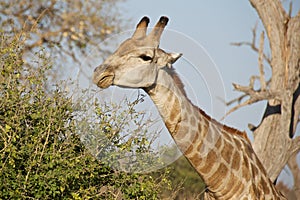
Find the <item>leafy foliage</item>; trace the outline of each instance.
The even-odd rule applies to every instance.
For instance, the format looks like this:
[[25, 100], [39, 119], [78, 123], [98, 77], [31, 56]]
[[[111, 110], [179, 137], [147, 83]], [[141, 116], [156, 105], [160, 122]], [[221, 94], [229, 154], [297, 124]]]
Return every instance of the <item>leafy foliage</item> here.
[[176, 198], [179, 199], [199, 199], [201, 198], [203, 194], [205, 189], [205, 185], [199, 175], [187, 160], [184, 156], [182, 156], [176, 161], [170, 165], [170, 169], [172, 172], [168, 177], [172, 183], [172, 188], [177, 188], [178, 192], [176, 194]]
[[[162, 191], [162, 197], [168, 199], [183, 199], [188, 200], [203, 199], [203, 195], [205, 190], [205, 184], [199, 175], [186, 158], [182, 154], [178, 159], [168, 166], [167, 170], [168, 172], [167, 177], [170, 184], [170, 190], [166, 190]], [[172, 158], [174, 153], [178, 147], [174, 144], [173, 146], [169, 147], [168, 151], [167, 151], [165, 156]], [[161, 172], [154, 172], [153, 175], [156, 176], [157, 174], [164, 173], [165, 169]]]
[[[22, 59], [23, 45], [14, 38], [1, 34], [0, 54], [1, 60], [0, 91], [0, 160], [0, 199], [24, 199], [28, 198], [43, 199], [64, 199], [68, 198], [81, 199], [97, 198], [102, 199], [157, 199], [159, 192], [167, 182], [156, 179], [149, 175], [133, 174], [115, 171], [107, 165], [103, 164], [85, 148], [77, 133], [75, 103], [57, 83], [53, 90], [44, 90], [47, 79], [45, 74], [51, 67], [51, 61], [45, 55], [45, 51], [41, 50], [36, 54], [37, 58], [34, 62], [39, 67], [33, 68], [27, 68]], [[103, 127], [112, 127], [107, 130], [107, 135], [111, 134], [116, 123], [110, 123], [100, 118]], [[139, 138], [134, 144], [135, 148], [144, 149], [146, 139]], [[120, 138], [114, 138], [115, 142], [119, 144], [118, 148], [121, 150], [125, 147], [121, 145]], [[124, 120], [124, 116], [118, 116], [119, 118]]]

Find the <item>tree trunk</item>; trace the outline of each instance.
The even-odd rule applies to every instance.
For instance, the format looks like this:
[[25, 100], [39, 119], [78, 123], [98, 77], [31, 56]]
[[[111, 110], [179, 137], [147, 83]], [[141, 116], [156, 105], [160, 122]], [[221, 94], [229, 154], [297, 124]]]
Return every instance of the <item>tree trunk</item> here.
[[295, 137], [296, 126], [299, 121], [300, 103], [299, 92], [300, 94], [300, 10], [295, 17], [290, 17], [283, 8], [280, 0], [250, 0], [251, 5], [255, 8], [264, 26], [270, 45], [272, 76], [270, 84], [267, 90], [272, 94], [274, 94], [272, 99], [269, 99], [261, 124], [255, 129], [253, 147], [265, 168], [271, 180], [275, 181], [282, 169], [288, 162], [291, 156], [299, 152], [300, 148], [300, 136]]

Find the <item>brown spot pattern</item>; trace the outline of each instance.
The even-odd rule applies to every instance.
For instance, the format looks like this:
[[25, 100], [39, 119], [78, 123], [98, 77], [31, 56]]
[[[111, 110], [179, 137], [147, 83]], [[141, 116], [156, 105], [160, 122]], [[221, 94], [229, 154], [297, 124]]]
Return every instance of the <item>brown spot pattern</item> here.
[[189, 157], [189, 160], [192, 162], [193, 166], [197, 167], [198, 166], [199, 166], [202, 161], [201, 157], [197, 154], [195, 154], [191, 157]]
[[260, 182], [262, 186], [263, 190], [265, 194], [269, 194], [270, 192], [270, 190], [268, 186], [267, 187], [267, 183], [262, 177]]
[[250, 175], [248, 167], [247, 169], [243, 164], [242, 169], [242, 176], [247, 182], [250, 181], [251, 176]]
[[205, 170], [208, 173], [207, 171], [209, 170], [210, 172], [210, 169], [214, 166], [212, 165], [216, 164], [217, 155], [212, 149], [207, 155], [205, 162], [205, 165], [200, 169], [202, 173], [203, 171], [203, 174]]
[[221, 184], [220, 181], [223, 180], [228, 173], [228, 168], [222, 163], [221, 162], [218, 168], [213, 175], [211, 175], [208, 179], [208, 183], [210, 184], [215, 188], [216, 188]]
[[238, 151], [235, 151], [233, 155], [233, 157], [231, 165], [232, 169], [237, 170], [239, 170], [240, 166], [240, 155]]
[[228, 143], [229, 144], [225, 144], [227, 145], [222, 149], [221, 154], [224, 160], [229, 164], [232, 157], [232, 151], [234, 151], [234, 149], [232, 145]]

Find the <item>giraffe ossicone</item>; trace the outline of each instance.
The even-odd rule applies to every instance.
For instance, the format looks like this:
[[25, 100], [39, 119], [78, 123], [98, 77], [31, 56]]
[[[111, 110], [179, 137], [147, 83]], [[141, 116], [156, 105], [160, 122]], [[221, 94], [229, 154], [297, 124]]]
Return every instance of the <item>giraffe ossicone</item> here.
[[148, 17], [143, 17], [137, 26], [131, 38], [124, 41], [115, 52], [111, 55], [98, 67], [94, 70], [93, 81], [99, 88], [106, 88], [112, 85], [129, 88], [142, 89], [149, 95], [156, 106], [169, 132], [181, 151], [202, 178], [207, 186], [205, 193], [205, 199], [285, 199], [275, 187], [268, 177], [264, 168], [253, 150], [251, 145], [245, 133], [221, 124], [214, 120], [189, 100], [184, 90], [184, 86], [172, 66], [183, 54], [177, 53], [168, 53], [159, 47], [160, 39], [164, 29], [168, 22], [168, 18], [163, 15], [152, 30], [147, 36], [147, 28], [150, 21]]

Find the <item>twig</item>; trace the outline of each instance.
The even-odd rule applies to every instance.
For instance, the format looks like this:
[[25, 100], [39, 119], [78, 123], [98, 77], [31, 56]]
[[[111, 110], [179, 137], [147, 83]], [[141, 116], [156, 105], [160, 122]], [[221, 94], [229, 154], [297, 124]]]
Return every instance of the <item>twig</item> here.
[[232, 100], [226, 103], [227, 107], [228, 106], [234, 103], [235, 102], [236, 102], [240, 103], [244, 98], [248, 96], [247, 94], [244, 94], [240, 96], [235, 99]]
[[50, 122], [47, 128], [48, 129], [46, 139], [43, 146], [42, 151], [40, 155], [39, 162], [40, 164], [42, 161], [42, 160], [46, 147], [46, 146], [48, 143], [49, 138], [51, 129], [52, 122], [51, 124]]
[[237, 105], [238, 106], [235, 106], [232, 108], [227, 112], [226, 113], [220, 120], [221, 120], [221, 121], [225, 119], [225, 117], [229, 116], [228, 115], [242, 107], [247, 106], [245, 105], [250, 105], [256, 102], [252, 101], [254, 100], [250, 101], [250, 99], [249, 99], [247, 100], [246, 101], [242, 103]]

